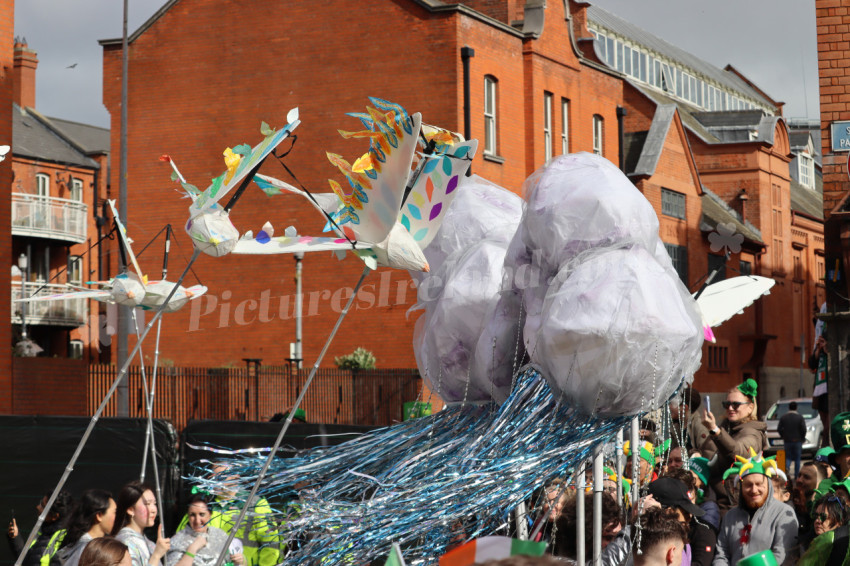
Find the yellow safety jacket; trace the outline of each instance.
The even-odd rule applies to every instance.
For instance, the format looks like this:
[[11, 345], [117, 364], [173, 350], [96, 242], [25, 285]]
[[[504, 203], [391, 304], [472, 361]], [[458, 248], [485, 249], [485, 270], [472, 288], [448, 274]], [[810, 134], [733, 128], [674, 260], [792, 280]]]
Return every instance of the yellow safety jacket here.
[[[243, 555], [246, 561], [246, 566], [275, 566], [280, 563], [280, 554], [279, 537], [273, 517], [271, 508], [266, 499], [260, 499], [246, 515], [234, 538], [241, 540], [243, 547]], [[217, 499], [210, 506], [211, 517], [208, 525], [219, 528], [230, 534], [241, 510], [234, 502]], [[176, 531], [183, 529], [188, 523], [188, 516], [184, 516]]]

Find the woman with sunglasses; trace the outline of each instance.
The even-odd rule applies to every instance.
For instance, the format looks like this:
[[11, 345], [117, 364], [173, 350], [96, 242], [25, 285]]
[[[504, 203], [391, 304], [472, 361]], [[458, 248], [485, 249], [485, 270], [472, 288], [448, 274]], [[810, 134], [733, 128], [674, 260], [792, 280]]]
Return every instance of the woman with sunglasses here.
[[759, 454], [767, 447], [766, 432], [766, 424], [758, 419], [756, 400], [757, 385], [754, 380], [748, 378], [745, 382], [730, 390], [722, 404], [726, 417], [719, 425], [714, 415], [705, 407], [703, 415], [703, 423], [709, 431], [709, 436], [699, 448], [703, 456], [709, 459], [711, 472], [710, 483], [716, 494], [721, 508], [730, 508], [730, 499], [723, 482], [723, 474], [735, 461], [735, 456], [750, 457], [750, 448]]
[[831, 495], [820, 499], [815, 506], [812, 516], [814, 520], [814, 533], [816, 537], [800, 560], [798, 564], [808, 566], [821, 566], [828, 563], [836, 538], [836, 531], [847, 523], [849, 516], [846, 503], [839, 496]]

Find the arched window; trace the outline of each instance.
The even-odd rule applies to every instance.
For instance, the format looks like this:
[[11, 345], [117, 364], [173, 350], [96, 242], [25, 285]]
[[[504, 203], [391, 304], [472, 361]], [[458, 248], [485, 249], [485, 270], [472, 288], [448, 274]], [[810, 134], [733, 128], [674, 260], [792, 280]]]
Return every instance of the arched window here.
[[593, 117], [593, 153], [599, 155], [603, 155], [603, 131], [604, 121], [601, 115], [595, 114]]

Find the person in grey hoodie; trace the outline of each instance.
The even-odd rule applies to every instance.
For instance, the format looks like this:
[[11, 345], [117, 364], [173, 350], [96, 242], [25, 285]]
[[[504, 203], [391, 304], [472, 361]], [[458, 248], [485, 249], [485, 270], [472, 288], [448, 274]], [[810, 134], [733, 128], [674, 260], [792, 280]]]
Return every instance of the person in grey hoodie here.
[[797, 545], [798, 523], [793, 508], [773, 498], [773, 487], [771, 478], [778, 469], [773, 458], [766, 459], [752, 451], [749, 460], [742, 459], [726, 473], [737, 473], [739, 477], [739, 504], [728, 511], [722, 521], [717, 540], [716, 554], [711, 566], [735, 566], [743, 557], [766, 550], [771, 550], [776, 558], [778, 564], [795, 564], [794, 550]]

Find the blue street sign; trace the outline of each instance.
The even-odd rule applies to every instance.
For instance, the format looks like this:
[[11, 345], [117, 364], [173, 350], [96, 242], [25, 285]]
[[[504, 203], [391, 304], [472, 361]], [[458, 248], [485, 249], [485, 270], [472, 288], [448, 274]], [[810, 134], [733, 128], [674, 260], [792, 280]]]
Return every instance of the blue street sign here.
[[850, 151], [850, 121], [839, 121], [831, 123], [831, 146], [832, 152]]

